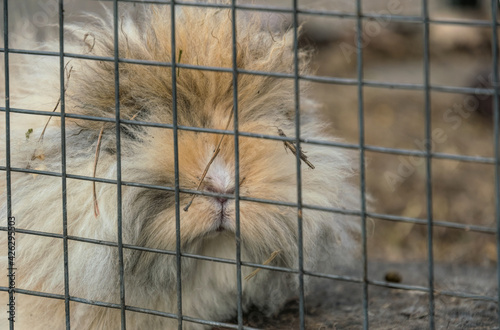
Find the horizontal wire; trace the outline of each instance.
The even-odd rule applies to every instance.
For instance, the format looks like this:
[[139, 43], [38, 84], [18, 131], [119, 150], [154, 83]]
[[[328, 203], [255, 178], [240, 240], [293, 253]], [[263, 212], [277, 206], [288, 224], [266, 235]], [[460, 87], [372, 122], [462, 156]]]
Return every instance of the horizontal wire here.
[[[420, 16], [387, 14], [377, 13], [364, 13], [359, 15], [353, 12], [336, 11], [334, 10], [297, 8], [295, 12], [293, 8], [276, 6], [249, 4], [239, 4], [234, 6], [238, 10], [260, 11], [287, 14], [292, 14], [296, 12], [301, 15], [318, 16], [355, 20], [359, 17], [363, 20], [375, 20], [379, 19], [388, 20], [392, 22], [409, 23], [417, 23], [424, 24], [424, 19]], [[482, 20], [470, 19], [466, 20], [450, 19], [428, 19], [429, 24], [448, 25], [460, 25], [482, 27], [493, 27], [493, 22], [486, 20]], [[233, 6], [219, 3], [204, 3], [189, 1], [174, 1], [177, 6], [223, 9], [231, 9]], [[124, 3], [145, 4], [170, 5], [172, 1], [150, 0], [120, 0], [118, 1]], [[93, 0], [100, 2], [110, 2], [114, 0]]]
[[[309, 271], [305, 270], [304, 274], [315, 277], [354, 283], [363, 283], [363, 279], [359, 277], [329, 274]], [[245, 261], [241, 261], [242, 266], [289, 273], [297, 274], [299, 270], [293, 268], [261, 264]], [[203, 255], [181, 252], [182, 257], [205, 261], [236, 265], [236, 260], [232, 259], [217, 257], [205, 256]], [[123, 248], [131, 250], [169, 255], [175, 257], [177, 251], [145, 247], [131, 244], [123, 244]], [[68, 240], [111, 247], [116, 247], [118, 246], [117, 242], [68, 235]], [[16, 228], [16, 232], [23, 234], [46, 237], [52, 238], [63, 239], [63, 235], [61, 234]], [[394, 287], [391, 283], [374, 281], [370, 284], [384, 285], [382, 286], [407, 289], [412, 289], [415, 287], [401, 284]], [[8, 231], [7, 227], [0, 226], [0, 231]], [[447, 295], [452, 295], [453, 291], [441, 291], [447, 293]], [[427, 288], [420, 286], [418, 290], [422, 291]], [[492, 297], [484, 296], [481, 297], [486, 297], [489, 301]]]
[[[429, 293], [429, 288], [423, 286], [402, 284], [368, 279], [368, 284], [380, 287], [410, 291]], [[456, 291], [435, 289], [434, 294], [452, 297], [493, 302], [498, 302], [495, 297]], [[309, 276], [333, 280], [362, 284], [364, 280], [358, 277], [334, 275], [304, 271], [304, 274]], [[120, 309], [122, 305], [118, 304], [110, 303], [70, 296], [69, 300], [96, 306]], [[65, 296], [61, 294], [56, 294], [30, 290], [16, 288], [14, 292], [18, 293], [48, 298], [64, 300]], [[176, 314], [169, 313], [132, 306], [126, 306], [126, 310], [171, 318], [178, 318]], [[298, 270], [267, 265], [264, 265], [242, 262], [243, 266], [257, 267], [262, 269], [293, 273], [298, 273]], [[219, 262], [230, 264], [237, 264], [235, 260], [201, 256], [182, 253], [182, 257], [194, 258], [208, 261]], [[230, 324], [219, 322], [209, 321], [183, 316], [183, 320], [209, 325], [220, 326], [228, 326], [232, 328], [238, 328]], [[117, 243], [99, 241], [88, 239], [78, 239], [81, 241], [110, 246], [117, 247]], [[175, 256], [175, 251], [165, 251], [154, 249], [135, 247], [143, 250]], [[41, 236], [53, 237], [56, 235], [62, 239], [62, 235], [53, 234], [30, 231]], [[0, 292], [8, 292], [10, 288], [0, 286]], [[75, 240], [74, 236], [68, 236], [68, 240]], [[122, 248], [132, 248], [128, 245], [124, 244]], [[26, 232], [25, 230], [19, 230], [20, 234]], [[0, 227], [0, 231], [7, 229], [4, 227]], [[244, 329], [253, 329], [247, 327]]]
[[[435, 92], [452, 93], [483, 95], [494, 95], [494, 88], [480, 88], [438, 85], [429, 85], [430, 90]], [[412, 83], [396, 83], [367, 80], [361, 80], [363, 86], [388, 89], [415, 90], [425, 90], [424, 84]], [[354, 78], [342, 78], [322, 76], [303, 75], [299, 75], [299, 79], [312, 82], [354, 86], [358, 85], [358, 80]], [[237, 69], [237, 74], [244, 74], [289, 79], [294, 79], [294, 74], [253, 70]], [[205, 71], [222, 72], [231, 73], [234, 71], [230, 68], [195, 65], [178, 63], [175, 67], [186, 69], [191, 69]], [[122, 63], [168, 67], [171, 67], [171, 63], [158, 61], [120, 58], [117, 60]], [[33, 50], [13, 49], [9, 49], [9, 53], [14, 54], [49, 56], [60, 56], [59, 52]], [[65, 53], [64, 56], [70, 58], [112, 62], [115, 61], [113, 57], [100, 56], [69, 53]], [[0, 48], [0, 53], [5, 52], [4, 48]]]
[[[230, 259], [218, 257], [213, 257], [183, 252], [182, 251], [181, 256], [193, 259], [235, 265], [236, 263], [235, 259]], [[242, 262], [242, 265], [247, 267], [260, 268], [267, 270], [271, 270], [289, 273], [298, 273], [297, 269], [278, 266], [258, 264], [259, 263], [246, 262]], [[138, 246], [130, 244], [123, 244], [124, 248], [132, 250], [176, 256], [176, 251], [168, 250]], [[115, 242], [82, 237], [69, 235], [67, 239], [74, 241], [112, 247], [117, 247], [117, 243]], [[363, 281], [358, 278], [350, 276], [345, 276], [308, 272], [308, 275], [351, 282], [361, 283]], [[62, 239], [64, 235], [60, 234], [24, 229], [16, 229], [16, 232], [23, 234], [53, 238]], [[0, 231], [8, 231], [7, 227], [0, 226]]]
[[[71, 301], [94, 306], [118, 309], [121, 309], [121, 304], [98, 301], [99, 300], [93, 300], [72, 296], [69, 297], [70, 302]], [[132, 306], [126, 305], [125, 308], [128, 311], [136, 312], [168, 318], [177, 319], [177, 315], [176, 314]], [[56, 294], [17, 288], [14, 289], [15, 293], [53, 299], [64, 300], [65, 298], [64, 294]], [[225, 328], [238, 329], [238, 327], [233, 324], [222, 322], [210, 321], [182, 315], [182, 319], [191, 322], [207, 325], [223, 327]], [[10, 288], [0, 286], [0, 292], [8, 292]], [[253, 330], [257, 330], [257, 329], [245, 326], [244, 329]]]
[[[431, 152], [430, 157], [434, 158], [488, 164], [494, 164], [496, 160], [492, 157], [472, 156], [452, 154], [437, 152]], [[426, 151], [365, 145], [367, 151], [408, 156], [427, 157]], [[305, 138], [301, 138], [300, 141], [306, 144], [317, 145], [350, 149], [358, 149], [361, 147], [357, 144], [337, 142]], [[237, 134], [244, 137], [293, 142], [297, 140], [291, 136], [270, 135], [250, 132], [240, 132]], [[227, 130], [178, 125], [178, 129], [188, 131], [230, 135], [234, 135], [234, 130]], [[119, 123], [131, 125], [172, 129], [173, 125], [169, 124], [121, 119]], [[8, 109], [12, 113], [60, 117], [62, 115], [58, 112], [54, 112], [14, 108]], [[114, 118], [99, 117], [67, 113], [64, 117], [69, 118], [114, 123], [116, 122]], [[0, 107], [0, 112], [6, 112], [5, 107]]]
[[[460, 229], [465, 231], [486, 233], [487, 234], [495, 234], [496, 230], [490, 227], [464, 224], [447, 221], [435, 221], [433, 223], [435, 227], [440, 227], [454, 229]], [[367, 212], [367, 216], [377, 219], [419, 224], [427, 224], [425, 219]], [[321, 206], [317, 205], [303, 204], [304, 209], [314, 210], [346, 215], [357, 216], [361, 215], [360, 210], [354, 210]], [[297, 208], [297, 203], [289, 202], [259, 198], [255, 198], [250, 196], [242, 196], [239, 198], [243, 201]], [[126, 186], [159, 190], [174, 192], [174, 187], [151, 184], [132, 182], [122, 180], [122, 185]], [[198, 195], [210, 197], [221, 197], [234, 200], [235, 196], [228, 194], [223, 194], [212, 192], [181, 188], [180, 192], [187, 194]], [[92, 177], [80, 175], [66, 174], [66, 178], [71, 179], [112, 184], [117, 184], [117, 180], [96, 177]], [[61, 177], [61, 173], [59, 172], [11, 167], [11, 171], [14, 172], [43, 175], [57, 177]], [[0, 171], [6, 171], [5, 166], [0, 166]]]

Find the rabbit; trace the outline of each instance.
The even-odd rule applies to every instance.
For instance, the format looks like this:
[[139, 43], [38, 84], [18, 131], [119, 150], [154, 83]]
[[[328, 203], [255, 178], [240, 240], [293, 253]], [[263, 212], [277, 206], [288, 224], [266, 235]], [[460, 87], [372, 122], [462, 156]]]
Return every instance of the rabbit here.
[[[26, 83], [19, 95], [12, 91], [12, 98], [48, 111], [61, 102], [68, 116], [64, 120], [65, 143], [66, 199], [63, 209], [62, 177], [40, 174], [37, 170], [59, 173], [63, 170], [62, 123], [60, 116], [38, 116], [30, 122], [18, 114], [12, 114], [11, 133], [11, 167], [30, 170], [26, 172], [12, 172], [12, 214], [15, 218], [15, 288], [60, 295], [58, 299], [21, 293], [15, 293], [15, 329], [62, 329], [66, 327], [65, 290], [63, 235], [63, 217], [67, 219], [69, 311], [71, 327], [75, 329], [117, 329], [121, 327], [118, 219], [120, 215], [123, 250], [123, 280], [127, 329], [178, 329], [178, 290], [181, 289], [182, 329], [210, 329], [205, 321], [229, 321], [237, 315], [238, 289], [236, 258], [236, 211], [235, 190], [239, 191], [241, 262], [299, 269], [299, 214], [302, 220], [303, 269], [312, 272], [332, 272], [344, 256], [354, 255], [358, 247], [359, 231], [357, 222], [344, 215], [318, 210], [322, 207], [356, 209], [359, 192], [350, 181], [356, 172], [353, 157], [343, 149], [303, 143], [299, 151], [312, 167], [301, 161], [302, 203], [318, 208], [304, 208], [298, 214], [297, 163], [293, 140], [286, 144], [278, 139], [264, 139], [241, 135], [236, 146], [234, 136], [201, 131], [205, 129], [234, 130], [234, 110], [238, 111], [238, 132], [295, 137], [295, 81], [264, 74], [239, 73], [237, 77], [237, 105], [234, 104], [232, 32], [231, 10], [222, 8], [175, 7], [175, 51], [171, 47], [171, 11], [167, 5], [143, 10], [139, 21], [130, 13], [119, 14], [119, 58], [143, 61], [140, 65], [123, 60], [119, 65], [119, 99], [120, 123], [120, 149], [116, 140], [115, 70], [112, 16], [88, 16], [88, 22], [69, 26], [65, 36], [67, 49], [78, 49], [99, 59], [65, 59], [65, 99], [58, 102], [60, 86], [51, 82], [53, 94], [30, 92], [29, 84], [48, 85], [48, 77], [58, 78], [58, 63], [40, 64], [36, 75], [30, 75], [30, 69], [19, 69], [11, 78]], [[294, 30], [275, 32], [266, 30], [257, 16], [243, 15], [236, 22], [237, 53], [236, 62], [239, 69], [290, 74], [294, 72]], [[299, 295], [299, 274], [241, 265], [241, 305], [244, 313], [253, 305], [270, 317], [277, 314], [287, 301]], [[332, 141], [317, 111], [319, 104], [309, 98], [307, 83], [300, 81], [301, 138]], [[298, 49], [299, 75], [311, 73], [311, 50]], [[178, 288], [176, 209], [180, 215], [181, 284]], [[171, 63], [173, 55], [179, 64], [226, 69], [222, 71], [158, 65], [154, 63]], [[7, 235], [5, 231], [0, 237], [2, 252], [0, 268], [7, 269]], [[1, 219], [7, 219], [6, 184], [2, 179]], [[118, 209], [116, 182], [119, 171], [121, 175], [121, 213]], [[175, 158], [178, 162], [179, 201], [176, 206], [175, 189], [176, 181]], [[175, 101], [178, 128], [176, 140], [172, 128]], [[239, 181], [235, 182], [236, 167], [235, 148], [239, 150]], [[2, 166], [6, 161], [5, 139], [1, 147]], [[76, 115], [104, 118], [108, 121], [85, 119]], [[2, 317], [0, 327], [7, 328], [7, 317]], [[164, 314], [144, 313], [137, 309], [153, 310]], [[0, 286], [8, 287], [7, 278], [2, 276]], [[176, 80], [175, 100], [172, 79], [174, 73]], [[137, 184], [150, 184], [157, 188], [144, 188]], [[4, 302], [9, 298], [6, 292], [1, 292]], [[304, 275], [307, 290], [310, 276]], [[227, 262], [213, 261], [214, 256]], [[98, 301], [99, 307], [88, 303]], [[94, 177], [102, 180], [93, 184]]]

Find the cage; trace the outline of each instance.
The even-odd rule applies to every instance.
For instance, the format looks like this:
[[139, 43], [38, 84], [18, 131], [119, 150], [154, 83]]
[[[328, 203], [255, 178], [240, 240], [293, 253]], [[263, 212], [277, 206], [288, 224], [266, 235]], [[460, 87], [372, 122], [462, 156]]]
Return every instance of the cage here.
[[[3, 0], [3, 76], [4, 104], [2, 108], [2, 210], [5, 224], [0, 225], [2, 257], [8, 267], [0, 287], [10, 329], [23, 328], [19, 321], [27, 304], [54, 305], [54, 313], [41, 320], [59, 328], [75, 328], [75, 310], [98, 314], [109, 310], [122, 329], [142, 327], [133, 320], [138, 314], [156, 320], [170, 320], [169, 327], [182, 329], [198, 326], [217, 329], [279, 329], [498, 328], [500, 226], [498, 74], [498, 1], [451, 1], [446, 3], [430, 0], [349, 1], [281, 0], [270, 3], [263, 1], [147, 1]], [[278, 247], [267, 259], [250, 260], [245, 257], [245, 226], [240, 224], [240, 212], [252, 203], [291, 209], [295, 213], [297, 254], [292, 267], [272, 264], [281, 257]], [[212, 197], [235, 203], [234, 254], [223, 257], [184, 250], [181, 216], [189, 212], [190, 202]], [[346, 264], [325, 273], [308, 269], [304, 248], [303, 216], [322, 213], [359, 226], [358, 256], [346, 256]], [[239, 145], [276, 145], [295, 168], [291, 200], [249, 194], [241, 187], [246, 177], [239, 160], [247, 157]], [[231, 84], [231, 105], [222, 125], [187, 124], [177, 117], [185, 101], [180, 80], [196, 73], [224, 75]], [[293, 125], [285, 134], [278, 123], [271, 123], [267, 132], [239, 126], [246, 105], [240, 82], [254, 78], [286, 82]], [[192, 152], [178, 140], [188, 135], [217, 137], [214, 151], [201, 168], [209, 171], [225, 140], [234, 163], [234, 189], [221, 191], [183, 185], [183, 155]], [[179, 40], [179, 13], [191, 10], [223, 13], [230, 23], [230, 43], [222, 44], [228, 59], [217, 65], [192, 56]], [[234, 270], [234, 297], [228, 302], [234, 315], [211, 318], [188, 308], [183, 297], [194, 285], [185, 271], [195, 262], [201, 265], [223, 265]], [[316, 150], [332, 150], [352, 155], [358, 174], [346, 180], [357, 187], [355, 203], [318, 204], [307, 195], [307, 176], [321, 161]], [[119, 94], [128, 87], [127, 73], [147, 66], [149, 77], [168, 73], [171, 80], [171, 121], [154, 121], [126, 112], [130, 104]], [[245, 34], [239, 23], [258, 15], [259, 29], [277, 39], [284, 33], [291, 37], [291, 66], [273, 71], [241, 66], [238, 34]], [[152, 200], [157, 213], [167, 198], [173, 206], [172, 248], [137, 243], [123, 225], [130, 216], [123, 214], [134, 202], [122, 191], [126, 190]], [[156, 309], [128, 298], [152, 292], [135, 292], [129, 281], [130, 263], [138, 253], [143, 260], [169, 259], [175, 266], [167, 276], [174, 277], [170, 308]], [[72, 112], [72, 80], [84, 73], [72, 68], [87, 62], [98, 62], [110, 69], [112, 113]], [[140, 144], [142, 131], [149, 129], [165, 132], [172, 140], [171, 182], [165, 182], [143, 175], [139, 181], [132, 174], [139, 159], [129, 155], [128, 144]], [[132, 53], [119, 53], [135, 39], [126, 37], [129, 22], [146, 25], [141, 9], [168, 8], [164, 32], [172, 36], [166, 57], [143, 59]], [[268, 315], [264, 309], [248, 307], [246, 290], [253, 277], [267, 273], [295, 278], [295, 286], [282, 288], [269, 277], [270, 291], [291, 290], [296, 295], [274, 315]], [[20, 247], [33, 245], [32, 249], [48, 246], [58, 251], [59, 258], [39, 264], [32, 274], [50, 264], [59, 269], [57, 274], [29, 281], [24, 279]], [[107, 287], [80, 274], [99, 273], [98, 260], [91, 259], [75, 268], [77, 251], [86, 249], [107, 260], [115, 268], [104, 276], [115, 284], [111, 299], [96, 299]], [[108, 24], [112, 33], [109, 56], [96, 54], [100, 36], [76, 31], [93, 20], [111, 20]], [[323, 138], [304, 136], [308, 119], [303, 113], [311, 100], [319, 102], [317, 117], [325, 123]], [[78, 230], [82, 200], [74, 197], [82, 188], [88, 193], [86, 212], [97, 221], [85, 230]], [[18, 200], [35, 194], [50, 195], [41, 209]], [[95, 127], [93, 135], [70, 135], [72, 123], [81, 128]], [[24, 94], [29, 84], [36, 84], [35, 105]], [[50, 150], [42, 147], [44, 135], [61, 143]], [[30, 142], [35, 146], [30, 160], [18, 156]], [[320, 263], [351, 253], [342, 249], [338, 255], [315, 256]], [[112, 158], [115, 171], [105, 173], [97, 169]], [[25, 177], [45, 183], [20, 187], [18, 181]], [[306, 53], [314, 70], [303, 71], [301, 57]], [[76, 161], [83, 151], [94, 161], [84, 166]], [[46, 260], [51, 256], [42, 249], [31, 258]], [[68, 50], [72, 38], [82, 45], [80, 51]], [[92, 286], [88, 291], [75, 290], [81, 280]], [[52, 153], [57, 167], [43, 165]], [[116, 234], [113, 240], [101, 235], [108, 229]], [[29, 212], [40, 217], [26, 220], [22, 215]], [[193, 38], [206, 30], [188, 30]], [[54, 88], [47, 81], [59, 81], [54, 100]], [[57, 68], [48, 78], [47, 64]], [[91, 90], [109, 92], [96, 83]], [[200, 171], [198, 179], [201, 186], [206, 174]], [[306, 290], [304, 281], [317, 280]], [[80, 142], [86, 150], [72, 151]], [[218, 33], [212, 30], [213, 40], [220, 42]], [[47, 227], [52, 213], [54, 227]], [[45, 122], [53, 128], [45, 133]], [[117, 206], [109, 212], [105, 205]]]

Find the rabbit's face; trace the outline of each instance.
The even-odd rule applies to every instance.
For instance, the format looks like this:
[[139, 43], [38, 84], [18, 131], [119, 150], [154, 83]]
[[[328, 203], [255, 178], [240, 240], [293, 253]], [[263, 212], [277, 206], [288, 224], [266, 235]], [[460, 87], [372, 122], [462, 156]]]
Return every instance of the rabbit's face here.
[[[235, 146], [234, 135], [227, 135], [179, 130], [178, 135], [179, 184], [181, 189], [198, 190], [209, 193], [228, 195], [228, 197], [218, 196], [194, 195], [180, 192], [180, 214], [181, 236], [183, 243], [187, 244], [218, 235], [234, 235], [236, 230], [235, 189], [239, 185], [239, 194], [242, 198], [239, 202], [239, 217], [243, 241], [256, 244], [265, 240], [277, 241], [281, 238], [294, 239], [296, 228], [296, 213], [295, 208], [250, 201], [244, 198], [263, 199], [293, 203], [296, 199], [296, 168], [295, 157], [290, 152], [286, 152], [281, 141], [267, 140], [240, 136], [238, 140], [239, 160], [239, 182], [235, 182]], [[154, 156], [149, 159], [149, 170], [154, 171], [171, 183], [175, 182], [173, 142], [173, 132], [167, 129], [155, 129], [154, 137], [149, 148]], [[175, 242], [175, 205], [171, 204], [156, 219], [153, 232], [163, 231], [165, 241]], [[254, 122], [247, 124], [243, 122], [240, 126], [240, 130], [268, 134], [277, 128]], [[221, 119], [216, 127], [224, 130], [228, 118]], [[206, 176], [202, 179], [203, 173], [210, 162]], [[213, 157], [220, 142], [220, 151]], [[229, 115], [231, 107], [225, 112]], [[192, 199], [192, 204], [186, 209]]]

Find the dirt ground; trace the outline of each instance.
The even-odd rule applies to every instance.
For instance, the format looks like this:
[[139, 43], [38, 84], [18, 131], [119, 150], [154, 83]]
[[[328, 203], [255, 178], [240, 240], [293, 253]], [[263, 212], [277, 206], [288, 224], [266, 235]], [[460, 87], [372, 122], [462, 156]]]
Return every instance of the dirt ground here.
[[[306, 329], [361, 329], [363, 325], [362, 284], [333, 281], [326, 281], [319, 284], [310, 297], [306, 298], [305, 321]], [[414, 291], [408, 291], [376, 286], [369, 286], [368, 310], [369, 328], [382, 330], [391, 329], [429, 329], [429, 296], [425, 293]], [[450, 297], [437, 293], [435, 297], [435, 323], [436, 329], [498, 329], [498, 311], [496, 302]], [[244, 321], [246, 326], [265, 329], [295, 329], [299, 327], [298, 315], [299, 311], [298, 299], [289, 303], [281, 314], [277, 317], [272, 319], [266, 318], [258, 311], [252, 311], [245, 316]], [[423, 286], [427, 285], [425, 276], [421, 276], [420, 269], [427, 268], [426, 264], [417, 263], [391, 264], [374, 263], [369, 265], [372, 271], [372, 279], [383, 280], [388, 272], [399, 274], [403, 282], [418, 283]], [[451, 290], [459, 288], [463, 290], [480, 290], [492, 292], [491, 277], [495, 276], [495, 269], [478, 267], [466, 267], [460, 266], [460, 272], [475, 277], [476, 281], [472, 284], [461, 283], [451, 280], [446, 287], [441, 287], [442, 290]], [[453, 278], [455, 273], [454, 266], [450, 265], [446, 266], [440, 265], [435, 268], [436, 274]]]

